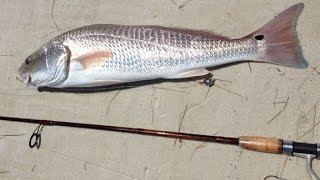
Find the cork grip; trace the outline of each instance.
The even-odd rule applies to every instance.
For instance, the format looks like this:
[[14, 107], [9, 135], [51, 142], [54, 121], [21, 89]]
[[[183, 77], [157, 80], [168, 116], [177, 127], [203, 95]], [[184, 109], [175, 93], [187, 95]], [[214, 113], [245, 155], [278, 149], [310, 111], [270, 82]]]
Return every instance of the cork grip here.
[[264, 152], [268, 153], [281, 154], [282, 152], [282, 140], [274, 138], [261, 137], [247, 136], [240, 136], [239, 139], [239, 146], [244, 149], [255, 151]]

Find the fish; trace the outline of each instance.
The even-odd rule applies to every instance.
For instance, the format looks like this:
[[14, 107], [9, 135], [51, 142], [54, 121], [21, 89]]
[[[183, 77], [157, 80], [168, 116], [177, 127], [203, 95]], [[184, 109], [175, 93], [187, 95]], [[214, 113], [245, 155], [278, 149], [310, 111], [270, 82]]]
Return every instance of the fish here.
[[298, 19], [304, 7], [304, 3], [298, 3], [288, 8], [257, 30], [241, 38], [233, 39], [207, 31], [178, 28], [174, 28], [152, 25], [137, 26], [131, 25], [97, 24], [80, 27], [60, 34], [42, 46], [29, 56], [25, 60], [18, 70], [19, 77], [25, 84], [40, 87], [66, 88], [73, 87], [97, 87], [138, 81], [158, 79], [177, 79], [204, 76], [210, 73], [208, 68], [236, 62], [243, 62], [250, 61], [270, 63], [300, 69], [307, 68], [308, 64], [303, 55], [296, 29]]

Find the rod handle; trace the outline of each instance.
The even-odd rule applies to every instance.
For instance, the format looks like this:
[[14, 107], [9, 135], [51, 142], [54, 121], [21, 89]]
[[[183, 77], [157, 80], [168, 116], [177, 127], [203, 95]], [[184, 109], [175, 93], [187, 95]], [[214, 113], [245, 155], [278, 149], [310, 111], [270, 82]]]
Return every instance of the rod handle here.
[[282, 152], [282, 145], [283, 143], [281, 139], [272, 138], [264, 137], [246, 136], [240, 136], [239, 139], [239, 146], [244, 149], [254, 151], [269, 153], [277, 154], [281, 154]]

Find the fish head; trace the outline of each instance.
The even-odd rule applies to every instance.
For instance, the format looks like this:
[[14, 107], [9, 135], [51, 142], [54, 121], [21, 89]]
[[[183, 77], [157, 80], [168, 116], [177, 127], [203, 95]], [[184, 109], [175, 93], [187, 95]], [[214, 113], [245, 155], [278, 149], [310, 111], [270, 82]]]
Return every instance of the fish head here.
[[68, 48], [61, 43], [56, 41], [50, 41], [41, 47], [32, 54], [28, 56], [20, 67], [18, 71], [20, 78], [25, 84], [40, 87], [46, 86], [50, 87], [51, 86], [55, 86], [62, 83], [67, 77], [68, 73], [68, 67], [70, 54]]

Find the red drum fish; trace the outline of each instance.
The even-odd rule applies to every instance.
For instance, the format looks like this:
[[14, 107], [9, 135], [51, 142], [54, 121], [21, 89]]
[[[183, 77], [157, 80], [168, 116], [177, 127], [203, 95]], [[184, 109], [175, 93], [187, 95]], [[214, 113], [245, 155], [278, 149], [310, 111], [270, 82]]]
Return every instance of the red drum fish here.
[[42, 46], [26, 59], [19, 69], [20, 79], [27, 84], [39, 87], [53, 87], [57, 88], [76, 87], [92, 87], [146, 80], [162, 78], [167, 79], [178, 79], [205, 75], [209, 73], [207, 68], [229, 63], [244, 61], [255, 61], [266, 62], [296, 68], [306, 68], [308, 64], [303, 56], [296, 30], [297, 20], [305, 5], [299, 2], [278, 15], [258, 30], [242, 38], [232, 39], [205, 31], [163, 27], [159, 26], [136, 26], [101, 24], [85, 26], [61, 34]]

